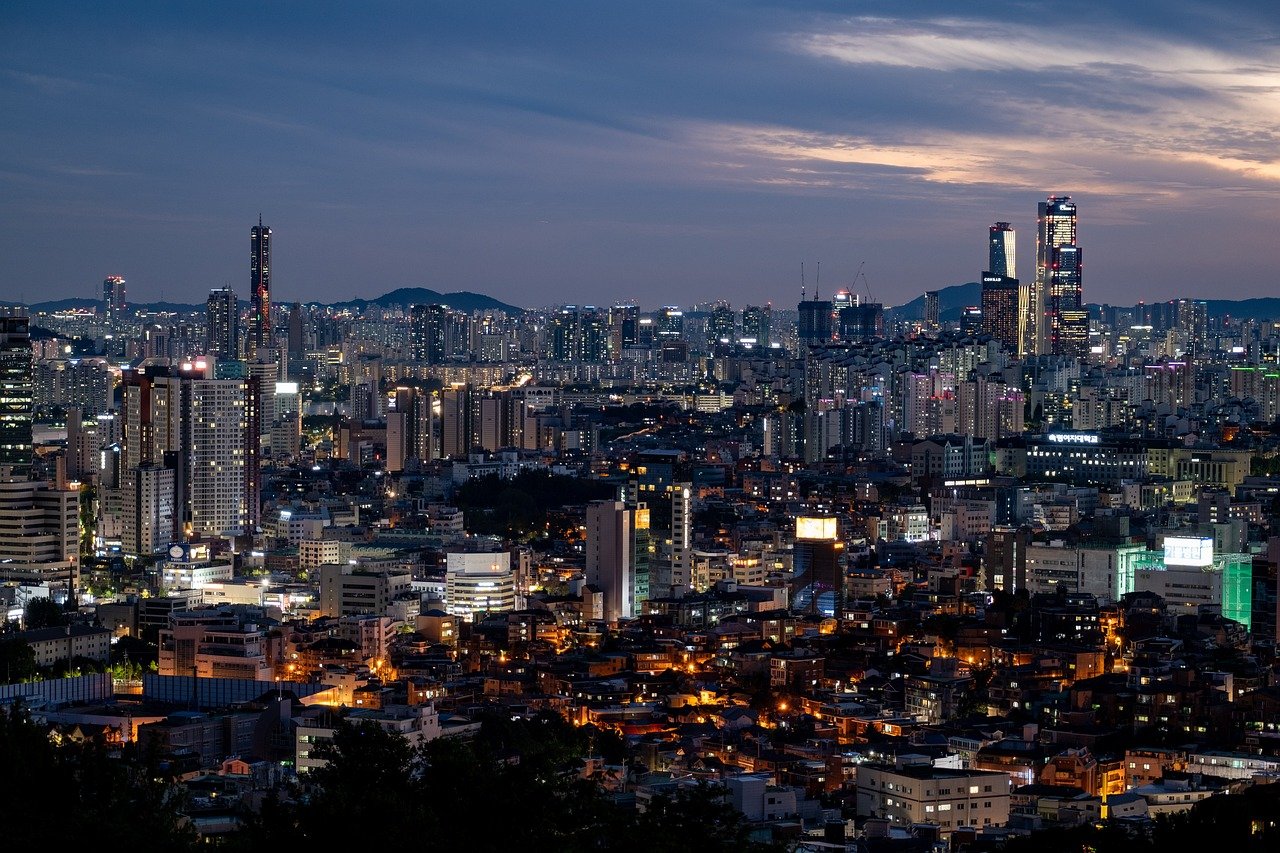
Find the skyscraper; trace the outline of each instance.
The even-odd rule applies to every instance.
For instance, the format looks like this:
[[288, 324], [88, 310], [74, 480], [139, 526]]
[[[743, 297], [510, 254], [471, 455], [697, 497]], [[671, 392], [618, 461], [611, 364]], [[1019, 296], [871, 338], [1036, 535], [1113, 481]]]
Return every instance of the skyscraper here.
[[989, 228], [989, 257], [988, 270], [991, 274], [1011, 278], [1017, 278], [1016, 267], [1016, 234], [1014, 228], [1007, 222], [997, 222]]
[[251, 309], [249, 335], [247, 350], [250, 356], [254, 355], [259, 348], [269, 348], [273, 346], [271, 322], [271, 298], [270, 294], [271, 278], [271, 229], [263, 225], [260, 217], [258, 225], [251, 228]]
[[32, 348], [29, 333], [29, 319], [25, 316], [0, 316], [0, 466], [10, 467], [15, 476], [26, 477], [29, 473], [34, 459], [33, 426], [34, 400]]
[[1084, 357], [1088, 347], [1088, 318], [1083, 305], [1082, 282], [1082, 252], [1077, 243], [1077, 208], [1069, 196], [1053, 196], [1038, 205], [1036, 288], [1040, 294], [1043, 319], [1039, 352], [1078, 357]]
[[1019, 297], [1020, 287], [1017, 279], [984, 272], [982, 279], [981, 314], [981, 331], [999, 341], [1012, 352], [1017, 353], [1019, 345]]
[[126, 294], [125, 279], [117, 275], [105, 277], [103, 285], [103, 296], [106, 318], [108, 325], [114, 327], [119, 321], [126, 304]]
[[237, 359], [239, 352], [240, 324], [238, 300], [233, 290], [225, 287], [220, 289], [211, 290], [207, 300], [206, 311], [206, 353], [221, 360]]
[[1022, 305], [1023, 291], [1016, 276], [1016, 233], [1008, 222], [997, 222], [989, 228], [988, 255], [988, 268], [982, 273], [981, 330], [999, 341], [1014, 354], [1021, 351], [1021, 333], [1024, 325]]

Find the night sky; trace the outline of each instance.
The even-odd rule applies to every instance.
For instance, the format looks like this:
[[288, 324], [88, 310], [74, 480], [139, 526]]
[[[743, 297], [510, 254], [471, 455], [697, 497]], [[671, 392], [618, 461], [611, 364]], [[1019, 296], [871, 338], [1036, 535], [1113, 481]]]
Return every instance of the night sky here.
[[1279, 296], [1274, 258], [1280, 238], [1280, 9], [1272, 2], [869, 3], [545, 2], [157, 4], [7, 2], [0, 14], [0, 300], [98, 296], [104, 275], [125, 275], [131, 301], [203, 301], [208, 289], [228, 283], [247, 299], [249, 229], [260, 213], [273, 229], [276, 300], [368, 298], [400, 286], [479, 291], [525, 306], [637, 299], [644, 307], [717, 299], [792, 305], [799, 296], [799, 265], [822, 263], [823, 293], [849, 283], [861, 262], [874, 297], [890, 305], [976, 276], [985, 263], [986, 226], [1007, 219], [1019, 230], [1019, 275], [1032, 274], [1036, 203], [1049, 194], [1071, 194], [1079, 204], [1086, 300], [1126, 304], [1145, 298]]

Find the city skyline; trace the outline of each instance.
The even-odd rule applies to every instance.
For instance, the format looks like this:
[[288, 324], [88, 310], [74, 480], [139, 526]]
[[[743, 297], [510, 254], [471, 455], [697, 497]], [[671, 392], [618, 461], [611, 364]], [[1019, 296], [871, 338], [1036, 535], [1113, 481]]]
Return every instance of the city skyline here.
[[[58, 20], [45, 10], [15, 10], [0, 30], [8, 54], [0, 94], [16, 128], [5, 136], [5, 256], [9, 298], [90, 296], [106, 273], [123, 274], [133, 300], [199, 302], [211, 287], [243, 287], [242, 224], [261, 210], [283, 239], [276, 256], [277, 298], [338, 301], [409, 286], [476, 291], [521, 305], [635, 300], [654, 306], [733, 295], [747, 303], [791, 304], [799, 290], [797, 263], [822, 261], [830, 289], [849, 285], [860, 264], [886, 306], [973, 278], [983, 259], [974, 236], [995, 221], [1008, 221], [1025, 237], [1034, 233], [1030, 200], [1069, 194], [1089, 209], [1090, 285], [1127, 301], [1268, 295], [1275, 282], [1265, 255], [1275, 219], [1270, 200], [1280, 174], [1274, 151], [1275, 22], [1256, 4], [1162, 6], [1160, 16], [1100, 4], [1071, 12], [1069, 29], [1052, 7], [1013, 5], [959, 17], [947, 6], [861, 3], [835, 15], [823, 4], [770, 7], [694, 3], [667, 17], [559, 3], [546, 7], [430, 8], [388, 16], [266, 9], [263, 30], [243, 34], [232, 15], [200, 11], [82, 10]], [[1216, 250], [1190, 259], [1181, 248], [1194, 238]], [[1041, 116], [1049, 104], [1067, 120], [1046, 129]], [[105, 44], [113, 62], [95, 61]]]

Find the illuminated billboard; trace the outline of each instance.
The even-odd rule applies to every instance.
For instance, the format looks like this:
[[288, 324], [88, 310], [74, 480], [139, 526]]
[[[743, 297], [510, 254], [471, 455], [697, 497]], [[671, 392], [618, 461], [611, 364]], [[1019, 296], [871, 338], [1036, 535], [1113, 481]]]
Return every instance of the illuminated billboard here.
[[828, 517], [798, 517], [796, 521], [796, 538], [810, 540], [824, 540], [831, 541], [837, 539], [837, 519]]
[[1209, 537], [1166, 537], [1164, 541], [1164, 566], [1207, 567], [1213, 565], [1214, 555], [1213, 539]]

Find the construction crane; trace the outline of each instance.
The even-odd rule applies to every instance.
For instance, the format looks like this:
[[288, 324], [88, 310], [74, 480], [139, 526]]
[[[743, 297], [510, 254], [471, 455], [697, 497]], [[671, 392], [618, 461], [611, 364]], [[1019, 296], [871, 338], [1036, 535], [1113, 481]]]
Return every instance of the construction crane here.
[[870, 287], [869, 282], [864, 272], [865, 260], [860, 263], [853, 279], [851, 289], [856, 289], [857, 284], [859, 277], [862, 280], [869, 302], [874, 303], [875, 299]]

